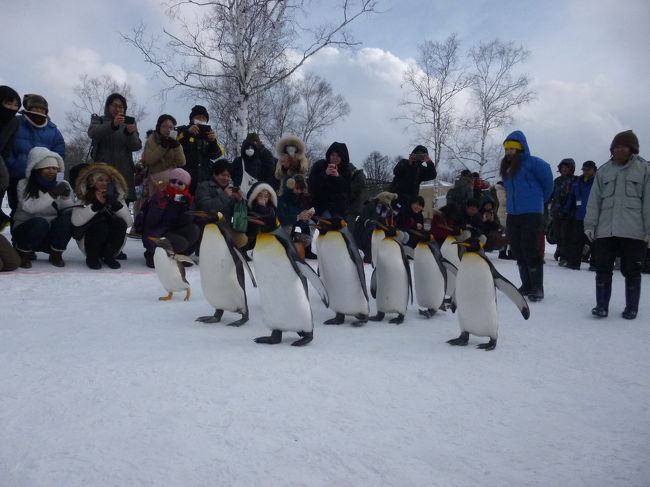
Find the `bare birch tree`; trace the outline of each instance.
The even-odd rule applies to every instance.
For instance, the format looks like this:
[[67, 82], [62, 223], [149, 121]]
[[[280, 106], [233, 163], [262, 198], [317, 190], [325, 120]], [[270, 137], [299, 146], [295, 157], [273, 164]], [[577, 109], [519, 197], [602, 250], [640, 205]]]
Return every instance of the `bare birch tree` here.
[[[325, 19], [317, 28], [309, 28], [301, 24], [300, 18], [309, 18], [302, 0], [178, 0], [169, 5], [168, 13], [179, 32], [165, 28], [160, 38], [149, 37], [143, 24], [122, 37], [142, 52], [146, 62], [152, 64], [170, 83], [170, 88], [179, 87], [189, 90], [199, 97], [213, 99], [221, 105], [233, 104], [232, 125], [239, 144], [248, 132], [251, 99], [290, 76], [310, 58], [327, 46], [351, 46], [356, 44], [347, 28], [359, 18], [375, 11], [378, 0], [344, 0], [328, 9], [330, 19]], [[235, 96], [229, 100], [224, 99], [224, 95]], [[219, 90], [228, 87], [228, 93]]]
[[455, 116], [454, 98], [469, 85], [469, 80], [461, 63], [459, 54], [460, 42], [455, 33], [451, 35], [443, 42], [426, 41], [418, 46], [417, 64], [406, 71], [404, 81], [408, 91], [406, 96], [401, 105], [407, 109], [409, 114], [403, 118], [409, 121], [411, 125], [418, 127], [420, 134], [433, 150], [433, 162], [437, 168], [454, 124]]

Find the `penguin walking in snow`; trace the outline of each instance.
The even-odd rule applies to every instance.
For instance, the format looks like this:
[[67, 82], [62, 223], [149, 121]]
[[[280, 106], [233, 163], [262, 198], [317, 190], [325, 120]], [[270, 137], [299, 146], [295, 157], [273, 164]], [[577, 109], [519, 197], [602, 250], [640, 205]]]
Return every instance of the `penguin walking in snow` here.
[[399, 315], [388, 322], [401, 325], [405, 317], [410, 293], [412, 300], [412, 286], [410, 266], [403, 244], [398, 240], [402, 234], [396, 230], [394, 226], [388, 226], [379, 224], [384, 230], [386, 236], [382, 239], [377, 247], [377, 265], [371, 277], [371, 294], [376, 300], [377, 314], [368, 319], [372, 321], [382, 321], [386, 313], [396, 313]]
[[343, 323], [346, 315], [353, 315], [358, 319], [351, 324], [358, 326], [367, 322], [369, 311], [368, 295], [362, 258], [353, 237], [350, 233], [344, 220], [340, 218], [324, 219], [320, 218], [317, 227], [320, 232], [318, 238], [318, 271], [328, 293], [331, 309], [336, 312], [336, 316], [323, 323], [327, 325], [338, 325]]
[[228, 324], [228, 326], [241, 326], [249, 320], [249, 312], [245, 284], [245, 271], [247, 271], [255, 288], [256, 282], [247, 261], [241, 252], [236, 246], [226, 225], [226, 221], [220, 212], [205, 212], [195, 211], [190, 213], [196, 216], [207, 218], [209, 222], [205, 225], [200, 246], [200, 256], [199, 265], [201, 284], [204, 295], [209, 304], [216, 309], [213, 315], [197, 317], [196, 321], [204, 323], [219, 323], [225, 310], [241, 314], [241, 318]]
[[174, 292], [186, 291], [186, 295], [183, 301], [188, 301], [190, 297], [190, 285], [186, 279], [184, 262], [194, 264], [194, 261], [185, 255], [175, 253], [171, 243], [167, 238], [147, 237], [156, 244], [156, 248], [153, 258], [155, 270], [158, 277], [165, 290], [168, 291], [168, 295], [158, 299], [164, 301], [171, 300]]
[[493, 350], [497, 345], [498, 325], [495, 287], [501, 291], [518, 307], [524, 319], [528, 319], [530, 314], [527, 302], [514, 285], [500, 274], [486, 257], [482, 250], [479, 238], [472, 237], [464, 241], [457, 243], [465, 248], [456, 278], [456, 287], [454, 297], [456, 303], [461, 333], [459, 337], [446, 341], [452, 345], [467, 345], [470, 333], [477, 336], [489, 337], [489, 342], [478, 345], [478, 349]]
[[253, 262], [255, 268], [264, 320], [272, 332], [270, 336], [256, 338], [255, 343], [276, 344], [281, 342], [283, 331], [295, 331], [301, 338], [291, 344], [295, 346], [303, 346], [313, 340], [313, 319], [308, 294], [307, 279], [319, 294], [324, 304], [328, 307], [328, 295], [323, 283], [313, 269], [301, 259], [289, 237], [280, 226], [275, 216], [269, 215], [258, 218], [249, 217], [249, 221], [261, 226], [253, 252]]
[[[419, 314], [427, 318], [431, 317], [440, 309], [445, 309], [444, 302], [446, 295], [451, 295], [455, 286], [455, 275], [456, 267], [442, 256], [439, 245], [430, 235], [426, 236], [418, 232], [410, 232], [419, 239], [415, 247], [413, 269], [416, 300], [420, 307]], [[447, 268], [451, 268], [451, 272], [447, 272]]]

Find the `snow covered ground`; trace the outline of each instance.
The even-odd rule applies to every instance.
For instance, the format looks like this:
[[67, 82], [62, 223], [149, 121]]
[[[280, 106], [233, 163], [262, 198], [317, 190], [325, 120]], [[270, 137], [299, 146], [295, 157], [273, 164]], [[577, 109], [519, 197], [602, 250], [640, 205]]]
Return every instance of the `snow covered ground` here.
[[[505, 296], [499, 295], [500, 334], [497, 349], [487, 353], [472, 346], [486, 340], [471, 338], [469, 347], [451, 347], [444, 341], [458, 335], [457, 318], [450, 313], [439, 313], [430, 320], [422, 319], [413, 305], [404, 324], [372, 323], [360, 328], [320, 324], [333, 315], [311, 294], [316, 325], [314, 342], [303, 348], [290, 347], [289, 333], [281, 345], [257, 345], [252, 338], [266, 334], [256, 289], [248, 289], [252, 321], [240, 328], [196, 323], [194, 318], [213, 312], [201, 294], [198, 267], [188, 269], [193, 295], [187, 303], [178, 294], [170, 303], [156, 300], [164, 294], [153, 271], [145, 268], [139, 241], [128, 241], [128, 259], [120, 271], [89, 271], [73, 242], [65, 256], [67, 267], [57, 270], [40, 254], [32, 269], [0, 274], [0, 487], [67, 486], [650, 486], [650, 283], [645, 275], [640, 318], [629, 322], [619, 317], [624, 304], [622, 276], [616, 275], [609, 319], [593, 320], [594, 273], [561, 269], [547, 257], [545, 301], [531, 304], [531, 319], [525, 322]], [[500, 272], [517, 283], [515, 263], [492, 259]], [[226, 312], [225, 322], [237, 318]]]

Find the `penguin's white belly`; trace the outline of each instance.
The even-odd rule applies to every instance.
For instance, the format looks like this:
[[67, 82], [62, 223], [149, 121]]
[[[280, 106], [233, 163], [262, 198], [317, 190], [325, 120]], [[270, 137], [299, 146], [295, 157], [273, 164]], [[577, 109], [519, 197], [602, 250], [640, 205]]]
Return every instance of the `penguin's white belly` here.
[[176, 260], [168, 256], [164, 249], [157, 247], [153, 256], [155, 270], [159, 279], [165, 290], [169, 292], [177, 292], [182, 291], [190, 287], [188, 283], [184, 282], [182, 277]]
[[384, 238], [378, 247], [377, 264], [377, 296], [376, 300], [377, 304], [377, 310], [381, 312], [392, 312], [404, 315], [406, 312], [408, 301], [408, 275], [402, 259], [401, 250], [398, 243], [389, 238]]
[[416, 247], [414, 255], [414, 277], [415, 291], [418, 305], [425, 308], [437, 310], [442, 305], [445, 295], [445, 279], [435, 258], [429, 247], [425, 244], [419, 243]]
[[381, 242], [385, 237], [384, 231], [380, 229], [376, 229], [372, 231], [371, 242], [371, 258], [373, 267], [377, 267], [377, 259], [378, 249]]
[[447, 236], [441, 247], [441, 253], [444, 258], [453, 264], [458, 268], [460, 264], [460, 260], [458, 252], [458, 245], [452, 243], [457, 241], [454, 237]]
[[216, 225], [208, 224], [205, 228], [200, 247], [200, 259], [199, 264], [201, 284], [204, 296], [210, 305], [216, 309], [222, 309], [235, 312], [244, 312], [246, 307], [245, 298], [245, 292], [238, 280], [235, 264], [227, 244]]
[[477, 336], [485, 336], [497, 339], [498, 328], [495, 287], [493, 277], [487, 262], [479, 255], [472, 253], [466, 253], [463, 257], [458, 272], [456, 282], [456, 301], [460, 327], [461, 331], [466, 331]]
[[318, 242], [319, 254], [318, 252], [319, 274], [329, 295], [329, 306], [334, 312], [352, 315], [369, 313], [369, 305], [360, 282], [356, 266], [350, 257], [346, 243], [340, 232], [331, 231], [319, 237]]
[[263, 319], [269, 328], [285, 331], [299, 331], [312, 332], [313, 326], [310, 303], [304, 289], [301, 279], [296, 273], [286, 253], [285, 249], [275, 236], [268, 234], [259, 234], [257, 239], [253, 255], [253, 259], [263, 313]]

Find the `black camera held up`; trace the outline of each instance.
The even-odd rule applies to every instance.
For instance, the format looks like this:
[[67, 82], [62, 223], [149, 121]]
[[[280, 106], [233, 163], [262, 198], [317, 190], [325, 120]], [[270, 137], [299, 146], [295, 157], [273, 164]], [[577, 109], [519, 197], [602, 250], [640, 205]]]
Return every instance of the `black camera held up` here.
[[124, 118], [124, 124], [129, 125], [135, 124], [135, 118], [131, 116], [125, 115]]

